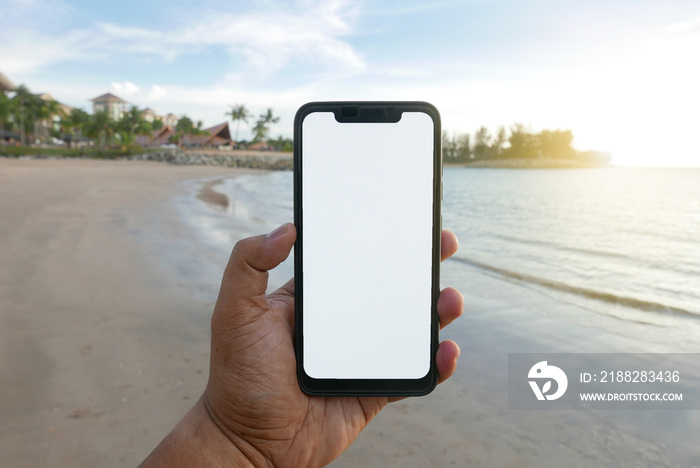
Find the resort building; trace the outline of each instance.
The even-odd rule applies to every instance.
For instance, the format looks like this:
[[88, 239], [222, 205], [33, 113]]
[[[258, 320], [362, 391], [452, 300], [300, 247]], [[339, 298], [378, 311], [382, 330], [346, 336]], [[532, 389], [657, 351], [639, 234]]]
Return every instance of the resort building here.
[[104, 111], [107, 111], [109, 118], [113, 120], [120, 120], [127, 109], [128, 102], [110, 93], [105, 94], [91, 100], [93, 103], [93, 113]]
[[149, 107], [141, 111], [141, 114], [142, 118], [148, 122], [152, 122], [159, 117], [156, 113], [152, 108]]
[[169, 125], [164, 125], [160, 128], [152, 131], [150, 135], [137, 135], [136, 140], [137, 144], [144, 147], [160, 147], [171, 143], [170, 139], [175, 133], [175, 128]]
[[[229, 148], [236, 143], [231, 140], [228, 122], [227, 122], [205, 129], [201, 135], [183, 135], [179, 145], [186, 147]], [[154, 131], [149, 135], [141, 135], [137, 136], [137, 143], [142, 146], [147, 147], [160, 147], [164, 145], [172, 144], [178, 137], [176, 128], [171, 125], [164, 125], [159, 129]]]
[[38, 96], [43, 100], [49, 102], [54, 101], [58, 104], [59, 111], [67, 115], [70, 114], [70, 113], [73, 108], [56, 100], [48, 93], [40, 93], [36, 95]]
[[224, 122], [224, 123], [204, 129], [202, 135], [186, 135], [183, 139], [183, 145], [189, 147], [189, 146], [206, 147], [217, 147], [230, 146], [232, 143], [228, 122]]
[[179, 117], [172, 113], [170, 113], [165, 116], [161, 118], [162, 121], [164, 125], [168, 125], [174, 127], [176, 126], [178, 121], [179, 121]]

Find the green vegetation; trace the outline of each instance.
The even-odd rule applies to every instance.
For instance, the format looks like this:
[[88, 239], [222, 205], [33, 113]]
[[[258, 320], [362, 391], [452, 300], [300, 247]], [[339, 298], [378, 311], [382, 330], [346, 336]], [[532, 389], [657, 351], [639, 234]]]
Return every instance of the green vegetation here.
[[280, 136], [275, 140], [271, 140], [268, 142], [274, 149], [278, 151], [289, 152], [293, 152], [293, 140], [288, 138], [284, 138]]
[[162, 123], [159, 119], [152, 122], [146, 121], [142, 115], [142, 111], [136, 106], [132, 106], [129, 111], [125, 112], [120, 120], [115, 122], [113, 128], [115, 141], [126, 154], [128, 154], [135, 150], [140, 150], [141, 146], [136, 143], [136, 135], [149, 135], [155, 130], [162, 128]]
[[[145, 151], [137, 142], [139, 135], [150, 135], [164, 125], [159, 119], [149, 122], [144, 119], [142, 110], [133, 105], [119, 120], [112, 120], [106, 110], [90, 114], [75, 107], [68, 112], [57, 102], [32, 93], [21, 84], [10, 96], [0, 92], [0, 134], [7, 140], [12, 140], [20, 146], [1, 146], [0, 154], [21, 156], [33, 154], [100, 157], [112, 157]], [[532, 162], [552, 161], [570, 165], [600, 165], [609, 163], [609, 155], [593, 151], [581, 152], [573, 148], [573, 135], [571, 130], [544, 130], [534, 133], [522, 124], [517, 123], [507, 128], [501, 125], [492, 136], [488, 128], [482, 126], [472, 135], [467, 133], [442, 136], [443, 156], [446, 163], [486, 165], [507, 161]], [[280, 136], [274, 141], [269, 136], [271, 126], [281, 119], [275, 116], [272, 107], [260, 114], [253, 128], [253, 143], [265, 142], [278, 151], [293, 151], [293, 141]], [[186, 143], [189, 137], [205, 134], [200, 120], [196, 124], [184, 114], [179, 120], [170, 141], [179, 145]], [[236, 104], [226, 113], [236, 125], [235, 139], [237, 143], [241, 120], [246, 123], [252, 115], [244, 104]], [[67, 143], [62, 147], [45, 147], [54, 144], [62, 144], [57, 138]], [[30, 148], [38, 142], [42, 147]]]
[[268, 140], [268, 136], [270, 129], [270, 124], [279, 122], [280, 118], [275, 116], [274, 116], [272, 108], [268, 108], [266, 113], [260, 115], [253, 130], [254, 136], [253, 142], [255, 143]]
[[240, 124], [241, 121], [248, 122], [248, 119], [253, 115], [246, 109], [245, 105], [237, 104], [231, 107], [231, 111], [224, 114], [226, 116], [231, 116], [232, 121], [236, 123], [236, 131], [234, 139], [235, 142], [238, 142], [238, 136]]
[[[17, 146], [0, 146], [0, 156], [12, 156], [16, 157], [23, 156], [76, 157], [80, 157], [100, 159], [112, 159], [127, 155], [121, 148], [78, 147], [71, 148], [63, 147], [39, 147]], [[143, 149], [138, 153], [146, 153], [162, 151], [158, 149]]]
[[[2, 155], [53, 155], [103, 157], [112, 157], [146, 151], [138, 143], [140, 135], [149, 135], [163, 127], [163, 122], [157, 118], [153, 122], [145, 121], [143, 110], [135, 106], [124, 112], [119, 120], [114, 120], [106, 110], [90, 114], [79, 108], [69, 109], [50, 99], [32, 93], [23, 85], [8, 95], [0, 92], [0, 138], [6, 140], [0, 151]], [[280, 121], [271, 108], [267, 108], [258, 118], [252, 130], [254, 135], [252, 143], [266, 143], [275, 150], [292, 151], [293, 147], [292, 140], [281, 136], [274, 140], [270, 138], [270, 126]], [[202, 128], [202, 121], [194, 122], [185, 114], [178, 121], [169, 142], [181, 146], [193, 141], [190, 137], [207, 134]], [[226, 114], [236, 125], [234, 140], [237, 144], [241, 120], [246, 123], [252, 116], [244, 104], [235, 104]]]
[[178, 120], [175, 129], [176, 133], [170, 137], [170, 142], [180, 145], [185, 143], [185, 136], [193, 136], [209, 134], [209, 132], [204, 131], [202, 128], [202, 121], [198, 121], [196, 125], [194, 123], [190, 118], [185, 115]]
[[[280, 118], [275, 116], [272, 108], [268, 108], [265, 112], [260, 114], [256, 123], [252, 130], [254, 136], [251, 143], [265, 142], [271, 147], [278, 151], [284, 151], [289, 152], [293, 151], [293, 140], [280, 136], [274, 140], [269, 138], [270, 128], [271, 124], [279, 122]], [[236, 132], [233, 140], [246, 146], [248, 142], [238, 140], [238, 132], [241, 120], [247, 123], [252, 114], [246, 109], [245, 105], [240, 104], [232, 105], [230, 111], [223, 114], [231, 117], [232, 121], [236, 123]]]
[[[20, 85], [10, 96], [0, 92], [0, 134], [6, 140], [11, 140], [20, 146], [1, 146], [0, 154], [17, 156], [35, 154], [50, 155], [104, 157], [112, 157], [145, 151], [137, 142], [138, 135], [148, 135], [162, 127], [163, 123], [158, 118], [151, 123], [143, 118], [143, 111], [134, 105], [117, 120], [111, 119], [106, 110], [90, 114], [78, 108], [67, 110], [56, 101], [31, 93], [24, 85]], [[64, 142], [65, 147], [46, 147], [46, 145], [62, 144]], [[29, 146], [35, 144], [42, 144], [38, 149]]]
[[50, 138], [50, 129], [41, 123], [50, 120], [52, 116], [60, 112], [60, 106], [56, 101], [43, 99], [39, 96], [31, 93], [24, 85], [20, 85], [14, 92], [14, 96], [10, 98], [0, 91], [0, 129], [16, 132], [22, 142], [26, 142], [30, 135], [37, 139]]
[[559, 160], [565, 162], [573, 162], [588, 165], [600, 165], [609, 163], [609, 155], [593, 151], [583, 152], [578, 151], [571, 146], [574, 138], [571, 130], [545, 130], [535, 133], [531, 131], [522, 124], [516, 123], [507, 130], [503, 125], [497, 129], [496, 134], [492, 135], [486, 127], [481, 126], [473, 136], [466, 134], [459, 134], [451, 137], [445, 132], [442, 137], [443, 155], [445, 163], [485, 163], [508, 159], [527, 160]]

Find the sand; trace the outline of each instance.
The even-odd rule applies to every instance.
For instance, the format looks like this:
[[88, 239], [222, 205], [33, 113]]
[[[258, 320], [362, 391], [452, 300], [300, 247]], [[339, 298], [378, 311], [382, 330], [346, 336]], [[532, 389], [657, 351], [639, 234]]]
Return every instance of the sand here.
[[[76, 160], [21, 160], [0, 158], [0, 466], [105, 467], [136, 466], [157, 444], [202, 393], [207, 377], [209, 347], [209, 321], [215, 297], [194, 293], [164, 267], [163, 250], [152, 246], [197, 242], [192, 230], [179, 221], [173, 199], [188, 194], [182, 181], [202, 178], [201, 202], [222, 206], [229, 201], [216, 194], [216, 181], [243, 171], [216, 167], [170, 166], [162, 163]], [[459, 341], [463, 351], [456, 376], [427, 397], [405, 400], [386, 408], [332, 466], [336, 468], [386, 466], [416, 467], [437, 466], [692, 466], [694, 435], [698, 426], [694, 413], [508, 411], [503, 368], [508, 352], [556, 350], [561, 343], [577, 343], [591, 352], [612, 339], [604, 334], [528, 313], [518, 308], [468, 297], [465, 316], [444, 334]], [[549, 348], [525, 338], [536, 330], [549, 339]]]
[[[108, 161], [51, 161], [0, 159], [0, 466], [125, 466], [137, 464], [182, 416], [201, 393], [206, 381], [209, 348], [208, 327], [212, 304], [188, 296], [162, 272], [146, 246], [135, 241], [133, 231], [174, 213], [162, 212], [169, 199], [182, 191], [181, 180], [235, 173], [230, 169], [198, 167], [177, 167], [159, 163]], [[170, 225], [162, 223], [161, 231], [177, 236]]]

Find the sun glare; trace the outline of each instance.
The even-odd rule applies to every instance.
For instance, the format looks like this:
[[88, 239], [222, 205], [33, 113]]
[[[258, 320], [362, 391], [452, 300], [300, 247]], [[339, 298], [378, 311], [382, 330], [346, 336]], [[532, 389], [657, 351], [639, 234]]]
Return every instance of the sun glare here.
[[579, 78], [580, 88], [588, 91], [573, 99], [583, 111], [577, 121], [582, 131], [578, 131], [579, 143], [585, 143], [593, 148], [607, 150], [613, 154], [613, 164], [627, 166], [700, 166], [700, 155], [696, 143], [697, 127], [700, 120], [698, 113], [700, 106], [700, 63], [695, 59], [700, 48], [700, 35], [691, 28], [697, 21], [660, 31], [626, 59], [606, 67], [591, 71], [590, 75]]

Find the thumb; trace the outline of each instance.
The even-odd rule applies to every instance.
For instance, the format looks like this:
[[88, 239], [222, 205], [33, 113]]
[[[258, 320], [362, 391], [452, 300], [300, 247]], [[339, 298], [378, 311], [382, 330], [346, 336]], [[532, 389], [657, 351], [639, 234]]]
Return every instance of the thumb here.
[[236, 243], [226, 268], [224, 274], [217, 304], [225, 307], [239, 305], [243, 303], [257, 302], [264, 297], [267, 288], [268, 276], [268, 271], [276, 267], [288, 257], [295, 240], [296, 232], [294, 225], [287, 222], [268, 234], [247, 238]]

